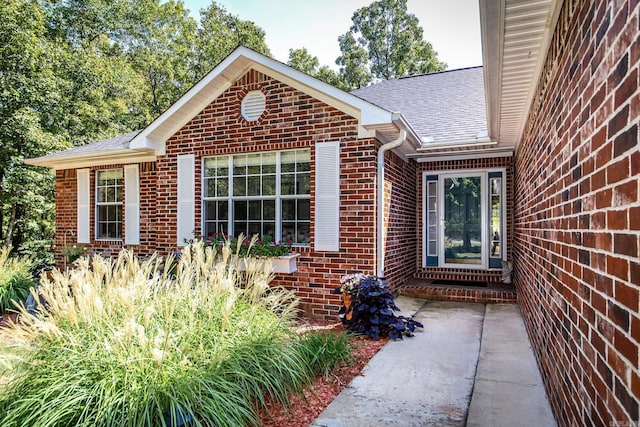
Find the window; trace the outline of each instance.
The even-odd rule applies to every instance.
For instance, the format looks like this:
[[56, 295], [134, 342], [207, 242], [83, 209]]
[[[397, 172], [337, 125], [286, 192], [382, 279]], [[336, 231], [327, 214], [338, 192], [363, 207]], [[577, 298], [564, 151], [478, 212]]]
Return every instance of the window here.
[[435, 175], [425, 174], [424, 187], [424, 228], [425, 232], [424, 251], [425, 266], [476, 268], [500, 268], [504, 253], [504, 206], [503, 197], [504, 171], [460, 171]]
[[112, 169], [110, 170], [100, 170], [96, 172], [96, 239], [122, 239], [122, 204], [123, 182], [123, 169]]
[[204, 159], [203, 172], [203, 233], [208, 236], [217, 233], [236, 235], [243, 233], [247, 235], [259, 234], [274, 241], [290, 241], [294, 244], [307, 245], [310, 241], [310, 149], [211, 157]]

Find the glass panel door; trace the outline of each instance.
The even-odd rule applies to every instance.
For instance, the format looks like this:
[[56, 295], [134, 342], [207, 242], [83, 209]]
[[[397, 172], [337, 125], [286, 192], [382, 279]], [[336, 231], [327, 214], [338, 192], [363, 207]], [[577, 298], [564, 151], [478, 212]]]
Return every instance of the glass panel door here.
[[484, 265], [483, 244], [484, 237], [483, 218], [483, 199], [482, 194], [483, 182], [482, 175], [476, 175], [466, 176], [461, 174], [456, 176], [441, 176], [442, 190], [442, 250], [441, 254], [444, 265], [475, 266], [480, 267]]

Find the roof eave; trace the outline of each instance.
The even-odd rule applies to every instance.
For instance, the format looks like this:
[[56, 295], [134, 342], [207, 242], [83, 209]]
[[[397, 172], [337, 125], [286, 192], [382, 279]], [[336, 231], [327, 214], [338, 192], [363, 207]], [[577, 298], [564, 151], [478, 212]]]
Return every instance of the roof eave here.
[[37, 158], [25, 159], [24, 163], [29, 165], [47, 167], [55, 170], [70, 169], [117, 164], [128, 164], [155, 161], [157, 157], [153, 150], [145, 149], [120, 149], [93, 153], [86, 153], [63, 156], [46, 156]]
[[[522, 138], [525, 125], [543, 68], [549, 46], [561, 8], [563, 0], [532, 0], [528, 2], [521, 0], [480, 0], [480, 15], [486, 100], [487, 104], [487, 120], [489, 135], [493, 140], [515, 146], [516, 150]], [[527, 74], [519, 79], [514, 79], [509, 73], [517, 64], [520, 74], [524, 63], [527, 68]], [[525, 37], [521, 29], [527, 27], [529, 36]], [[537, 47], [529, 49], [527, 45], [534, 45]], [[518, 93], [514, 103], [514, 91]]]

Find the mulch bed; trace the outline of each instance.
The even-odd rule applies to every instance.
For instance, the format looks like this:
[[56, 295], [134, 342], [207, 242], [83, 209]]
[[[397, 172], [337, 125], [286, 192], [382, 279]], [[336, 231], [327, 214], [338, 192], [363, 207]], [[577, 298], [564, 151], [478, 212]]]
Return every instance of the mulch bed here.
[[[264, 427], [306, 427], [316, 418], [353, 379], [360, 374], [367, 363], [390, 339], [386, 338], [374, 341], [364, 336], [351, 339], [353, 346], [352, 352], [353, 360], [349, 365], [340, 367], [332, 372], [329, 376], [321, 376], [314, 381], [310, 388], [306, 389], [302, 395], [295, 394], [290, 397], [292, 407], [286, 410], [279, 403], [270, 402], [267, 410], [260, 410], [261, 421]], [[314, 327], [338, 332], [344, 331], [344, 327], [339, 323], [322, 325], [322, 322], [304, 321], [315, 323]]]
[[[350, 340], [353, 346], [352, 353], [352, 362], [346, 366], [341, 366], [328, 375], [317, 378], [310, 387], [306, 389], [302, 395], [295, 394], [290, 397], [291, 407], [287, 410], [277, 402], [269, 402], [267, 408], [260, 411], [260, 416], [264, 427], [307, 427], [355, 377], [359, 375], [370, 359], [388, 342], [389, 338], [384, 338], [377, 341], [373, 341], [367, 337], [357, 337]], [[339, 323], [332, 323], [303, 319], [301, 323], [304, 329], [317, 329], [337, 332], [344, 331], [344, 327]], [[6, 327], [8, 319], [16, 320], [17, 315], [12, 313], [3, 314], [0, 323], [0, 339], [3, 339], [2, 328]]]

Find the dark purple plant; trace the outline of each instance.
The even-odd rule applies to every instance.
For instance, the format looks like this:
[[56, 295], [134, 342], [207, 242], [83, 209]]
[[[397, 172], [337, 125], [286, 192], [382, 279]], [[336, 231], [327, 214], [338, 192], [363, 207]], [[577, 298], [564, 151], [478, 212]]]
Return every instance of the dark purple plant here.
[[[342, 306], [339, 313], [343, 324], [348, 330], [361, 334], [365, 334], [376, 341], [381, 337], [388, 336], [394, 340], [401, 339], [405, 336], [412, 337], [416, 327], [424, 328], [421, 323], [404, 316], [396, 316], [394, 312], [400, 310], [396, 305], [385, 280], [374, 276], [364, 276], [360, 281], [352, 286], [347, 292], [351, 297], [351, 303], [349, 307]], [[342, 287], [332, 290], [333, 295], [343, 293]]]

